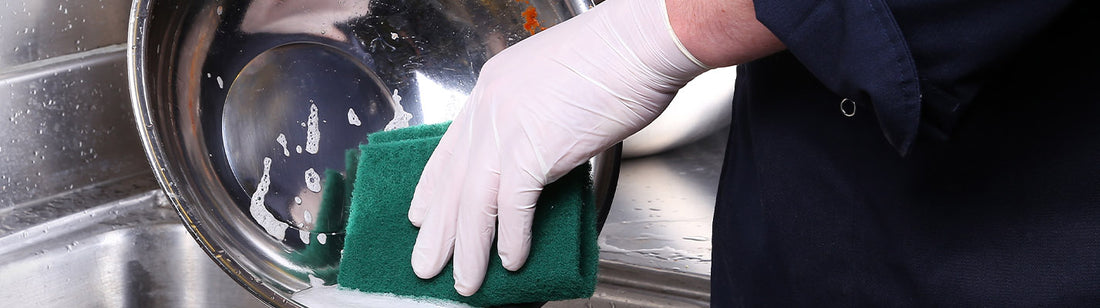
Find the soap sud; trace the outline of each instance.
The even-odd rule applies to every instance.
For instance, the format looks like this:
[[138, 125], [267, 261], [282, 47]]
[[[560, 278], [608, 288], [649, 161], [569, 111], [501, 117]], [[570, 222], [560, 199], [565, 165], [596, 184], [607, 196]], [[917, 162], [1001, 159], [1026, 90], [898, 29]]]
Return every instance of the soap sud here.
[[300, 239], [304, 245], [305, 243], [307, 246], [310, 242], [310, 233], [302, 230], [297, 231], [299, 232]]
[[295, 196], [294, 199], [295, 203], [298, 204], [302, 204], [303, 200], [298, 196]]
[[683, 239], [693, 241], [701, 241], [699, 242], [707, 241], [710, 239], [709, 238], [704, 236], [684, 236]]
[[666, 246], [660, 248], [640, 249], [633, 250], [620, 248], [609, 244], [605, 238], [599, 237], [598, 243], [601, 253], [614, 253], [628, 255], [639, 255], [660, 260], [673, 262], [684, 261], [691, 261], [695, 262], [708, 263], [712, 261], [708, 254], [700, 253], [694, 253]]
[[306, 170], [304, 174], [305, 181], [307, 188], [311, 191], [316, 193], [321, 191], [320, 176], [313, 168], [309, 168], [311, 169]]
[[318, 109], [315, 104], [311, 104], [310, 109], [310, 113], [307, 120], [307, 139], [305, 149], [309, 154], [317, 154], [319, 149], [320, 135], [318, 113]]
[[311, 223], [313, 222], [313, 218], [311, 212], [307, 210], [305, 210], [303, 214], [303, 218], [306, 224], [307, 223]]
[[394, 116], [392, 120], [385, 126], [384, 130], [387, 131], [402, 128], [409, 127], [409, 122], [412, 118], [412, 114], [405, 111], [400, 103], [402, 98], [399, 94], [398, 89], [394, 89], [394, 92], [391, 97], [393, 101], [394, 112]]
[[222, 78], [219, 76], [217, 76], [216, 79], [219, 88], [222, 89], [224, 88], [224, 84]]
[[250, 214], [263, 229], [269, 234], [281, 241], [284, 239], [286, 230], [289, 228], [289, 225], [276, 219], [272, 213], [267, 209], [264, 202], [271, 183], [269, 174], [272, 160], [268, 157], [263, 157], [263, 170], [261, 178], [254, 193], [251, 198], [250, 210]]
[[349, 108], [347, 116], [348, 116], [348, 120], [349, 124], [356, 126], [361, 126], [362, 124], [361, 120], [359, 118], [355, 112], [354, 109]]
[[289, 157], [290, 153], [287, 146], [287, 140], [285, 135], [281, 133], [277, 136], [276, 140], [282, 147], [284, 156]]
[[317, 233], [317, 241], [322, 245], [326, 244], [327, 239], [327, 235], [323, 233], [319, 233], [318, 235]]
[[311, 287], [291, 295], [291, 299], [305, 306], [316, 308], [317, 307], [386, 307], [403, 308], [426, 307], [473, 307], [461, 303], [437, 299], [406, 297], [383, 293], [366, 293], [342, 287], [338, 284], [330, 286], [323, 285], [323, 280], [311, 275], [309, 277]]
[[295, 149], [298, 154], [301, 154], [303, 151], [302, 147], [300, 146], [302, 145], [297, 145]]

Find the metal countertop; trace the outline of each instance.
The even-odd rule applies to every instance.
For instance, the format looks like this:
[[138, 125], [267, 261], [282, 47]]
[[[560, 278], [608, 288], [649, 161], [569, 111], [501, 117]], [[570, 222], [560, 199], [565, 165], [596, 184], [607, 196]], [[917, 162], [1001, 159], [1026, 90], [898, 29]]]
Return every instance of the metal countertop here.
[[648, 156], [623, 160], [618, 185], [609, 216], [599, 239], [602, 259], [710, 276], [713, 209], [728, 135], [728, 128], [724, 128], [698, 141], [669, 151]]

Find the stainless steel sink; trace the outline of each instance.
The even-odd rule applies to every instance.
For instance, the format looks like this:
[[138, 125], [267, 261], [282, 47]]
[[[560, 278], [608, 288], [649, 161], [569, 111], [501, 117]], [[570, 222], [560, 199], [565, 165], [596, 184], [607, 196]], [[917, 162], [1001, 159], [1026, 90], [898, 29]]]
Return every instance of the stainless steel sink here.
[[[150, 174], [144, 173], [0, 209], [0, 303], [7, 307], [264, 307], [264, 303], [236, 283], [211, 260], [190, 235]], [[724, 134], [717, 134], [668, 153], [625, 161], [618, 189], [623, 194], [616, 200], [601, 238], [601, 261], [598, 287], [593, 298], [549, 303], [544, 307], [707, 307], [709, 299], [709, 222]], [[677, 252], [671, 256], [660, 252]]]
[[[112, 182], [101, 186], [83, 189], [0, 213], [4, 228], [0, 230], [0, 302], [9, 307], [262, 307], [267, 306], [232, 280], [201, 250], [181, 223], [178, 215], [152, 180], [145, 175]], [[550, 303], [545, 307], [706, 307], [709, 296], [708, 279], [704, 276], [605, 260], [600, 264], [600, 282], [594, 298]], [[99, 202], [91, 205], [77, 204], [90, 201]]]
[[[65, 196], [0, 214], [7, 222], [33, 224], [34, 219], [42, 222], [24, 229], [0, 233], [0, 303], [7, 307], [267, 307], [231, 279], [206, 255], [185, 230], [178, 217], [156, 186], [139, 184], [132, 179], [106, 186], [77, 191]], [[60, 209], [72, 209], [71, 200], [97, 199], [118, 194], [126, 196], [52, 219], [48, 217]]]

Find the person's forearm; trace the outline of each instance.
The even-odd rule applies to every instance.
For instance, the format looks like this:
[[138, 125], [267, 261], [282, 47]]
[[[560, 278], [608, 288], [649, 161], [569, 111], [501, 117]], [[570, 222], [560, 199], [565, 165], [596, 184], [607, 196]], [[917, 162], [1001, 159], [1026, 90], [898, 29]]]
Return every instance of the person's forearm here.
[[756, 19], [752, 0], [665, 0], [670, 23], [677, 36], [686, 49], [701, 62], [712, 67], [719, 67], [740, 64], [783, 50], [785, 46], [763, 25]]

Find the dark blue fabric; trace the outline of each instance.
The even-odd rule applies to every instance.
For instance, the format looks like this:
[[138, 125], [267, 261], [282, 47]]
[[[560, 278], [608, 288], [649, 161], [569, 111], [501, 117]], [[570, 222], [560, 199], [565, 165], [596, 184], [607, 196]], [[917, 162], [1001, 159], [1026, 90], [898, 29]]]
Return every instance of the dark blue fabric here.
[[[715, 213], [711, 296], [714, 307], [825, 306], [1100, 306], [1100, 91], [1100, 49], [1093, 43], [1100, 35], [1100, 12], [1095, 1], [976, 2], [972, 1], [756, 1], [759, 16], [791, 50], [739, 66], [732, 130]], [[917, 127], [912, 127], [911, 101], [904, 94], [910, 85], [898, 82], [893, 67], [896, 51], [876, 54], [885, 44], [908, 50], [919, 91]], [[894, 21], [903, 42], [894, 42], [867, 29], [882, 26], [883, 15]], [[856, 115], [845, 117], [839, 103], [845, 98], [856, 100]]]
[[757, 18], [776, 34], [819, 81], [832, 91], [860, 103], [874, 105], [879, 124], [888, 141], [901, 153], [908, 153], [923, 120], [925, 128], [947, 135], [960, 113], [996, 71], [1066, 8], [1071, 0], [967, 0], [755, 0]]

